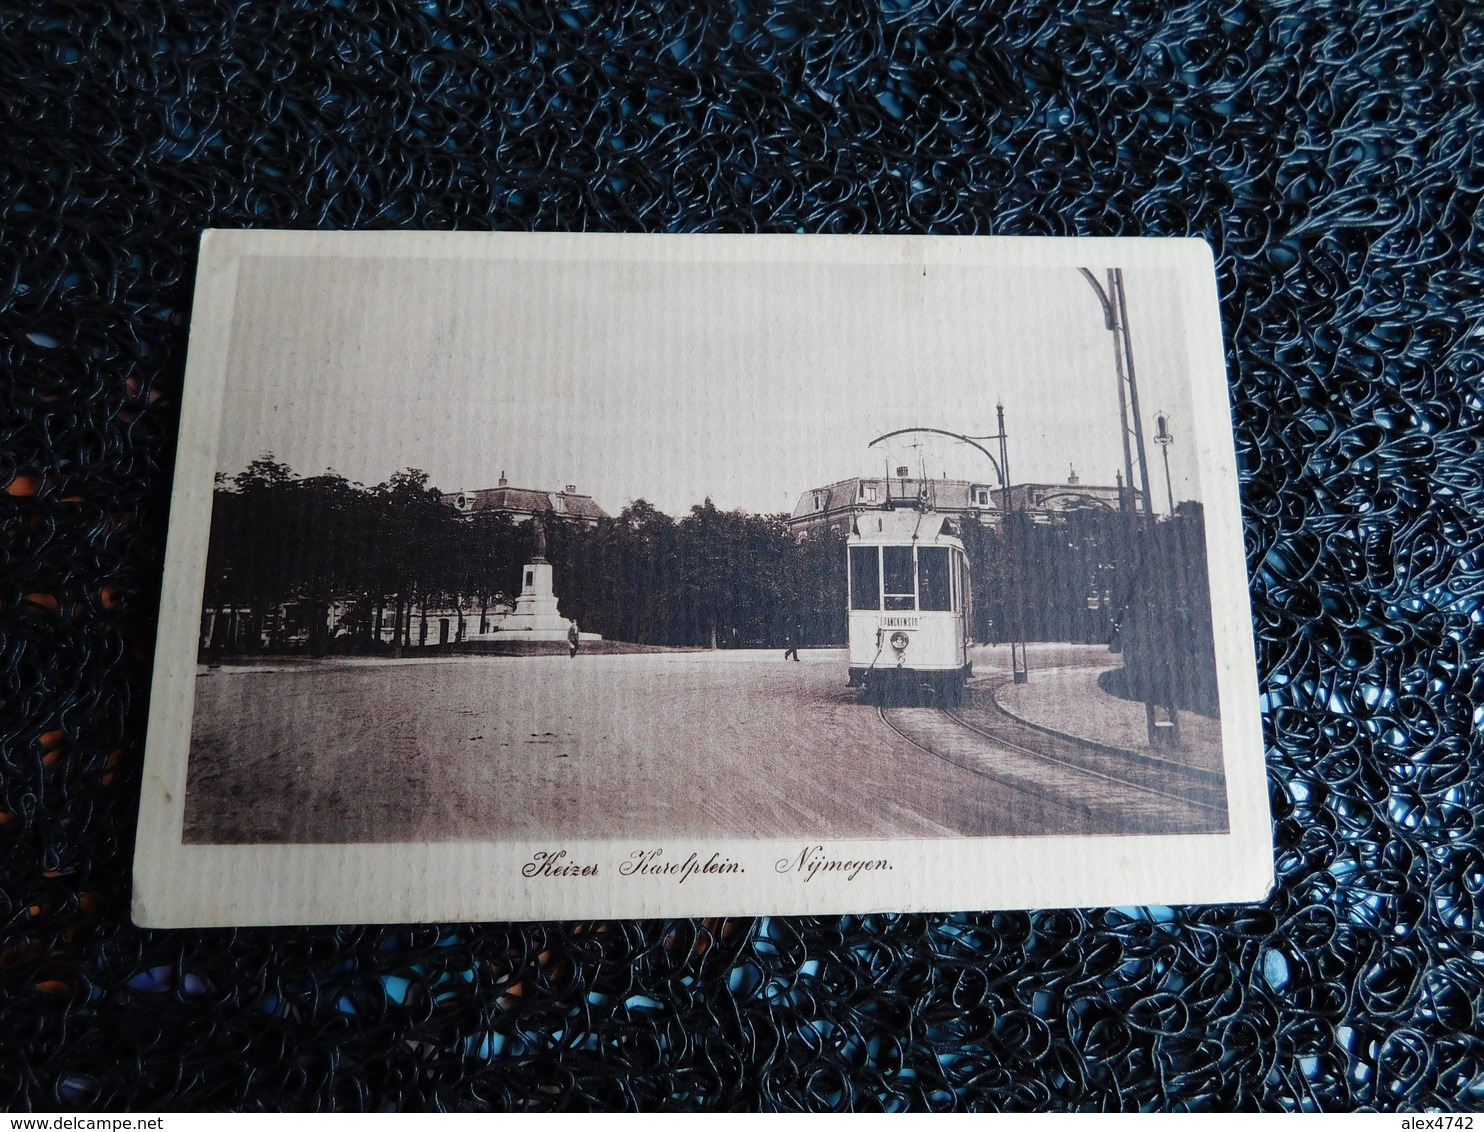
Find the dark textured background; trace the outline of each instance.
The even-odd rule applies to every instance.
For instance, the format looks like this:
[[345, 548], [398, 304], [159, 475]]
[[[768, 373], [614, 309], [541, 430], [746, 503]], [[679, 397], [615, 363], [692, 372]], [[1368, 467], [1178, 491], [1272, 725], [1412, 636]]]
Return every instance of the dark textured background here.
[[[0, 404], [0, 760], [0, 1106], [16, 1107], [1232, 1107], [1478, 1106], [1484, 1099], [1480, 901], [1481, 590], [1484, 586], [1480, 217], [1484, 17], [1462, 4], [1228, 3], [781, 4], [766, 14], [742, 3], [576, 5], [560, 19], [517, 5], [11, 3], [0, 6]], [[142, 932], [128, 925], [129, 868], [196, 242], [204, 226], [1203, 235], [1217, 250], [1239, 455], [1281, 886], [1263, 907], [525, 926]]]

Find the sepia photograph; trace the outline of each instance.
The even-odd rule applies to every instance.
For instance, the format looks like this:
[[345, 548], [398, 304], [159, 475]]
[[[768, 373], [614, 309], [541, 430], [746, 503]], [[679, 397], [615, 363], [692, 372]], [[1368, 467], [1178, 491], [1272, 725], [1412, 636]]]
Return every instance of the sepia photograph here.
[[1188, 276], [1147, 255], [1110, 259], [1119, 241], [1098, 241], [1085, 262], [991, 262], [911, 253], [924, 243], [822, 240], [706, 237], [688, 255], [653, 237], [634, 255], [590, 256], [571, 238], [495, 257], [340, 253], [236, 255], [221, 344], [211, 484], [206, 488], [179, 836], [182, 846], [312, 846], [468, 843], [533, 845], [523, 877], [579, 875], [583, 844], [620, 845], [621, 876], [673, 869], [744, 872], [738, 857], [646, 849], [664, 840], [793, 844], [774, 871], [886, 867], [886, 860], [834, 861], [830, 844], [1229, 835], [1230, 762], [1211, 566], [1208, 517], [1210, 413], [1193, 384]]

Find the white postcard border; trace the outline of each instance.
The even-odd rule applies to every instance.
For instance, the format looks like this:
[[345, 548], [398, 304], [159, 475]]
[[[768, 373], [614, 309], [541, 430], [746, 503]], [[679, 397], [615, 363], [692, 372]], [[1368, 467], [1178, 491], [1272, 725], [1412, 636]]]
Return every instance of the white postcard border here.
[[[135, 865], [134, 920], [147, 927], [704, 916], [1245, 902], [1263, 899], [1273, 883], [1272, 844], [1237, 480], [1215, 279], [1210, 250], [1202, 240], [957, 237], [548, 235], [517, 233], [337, 233], [212, 231], [203, 236], [189, 348], [148, 732]], [[311, 845], [196, 845], [182, 842], [199, 620], [238, 261], [245, 255], [646, 262], [894, 262], [1046, 268], [1110, 264], [1180, 271], [1187, 282], [1185, 320], [1207, 533], [1230, 833], [1187, 836], [1002, 837], [871, 841], [669, 841], [465, 842]], [[622, 869], [655, 850], [680, 872]], [[859, 869], [809, 870], [817, 859], [860, 865]], [[538, 854], [566, 854], [543, 873]], [[735, 863], [740, 871], [704, 871], [717, 864]], [[552, 874], [574, 864], [578, 874]]]

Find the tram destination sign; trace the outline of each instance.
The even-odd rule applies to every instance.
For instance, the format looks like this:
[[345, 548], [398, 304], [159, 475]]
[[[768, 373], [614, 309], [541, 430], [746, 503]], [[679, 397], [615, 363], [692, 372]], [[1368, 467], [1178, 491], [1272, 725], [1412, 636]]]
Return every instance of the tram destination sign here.
[[192, 318], [135, 863], [135, 922], [151, 927], [840, 913], [1260, 901], [1271, 888], [1273, 858], [1225, 357], [1210, 249], [1193, 240], [213, 231], [203, 234]]

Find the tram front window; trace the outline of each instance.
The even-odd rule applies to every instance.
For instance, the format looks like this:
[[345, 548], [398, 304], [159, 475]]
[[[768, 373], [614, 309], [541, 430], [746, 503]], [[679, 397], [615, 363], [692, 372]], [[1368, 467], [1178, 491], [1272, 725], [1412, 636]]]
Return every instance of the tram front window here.
[[918, 552], [918, 579], [919, 609], [925, 611], [949, 611], [952, 607], [949, 573], [949, 552], [947, 547], [919, 547]]
[[915, 591], [912, 547], [888, 546], [882, 548], [885, 610], [911, 610], [915, 608]]
[[849, 560], [850, 568], [851, 606], [852, 610], [878, 610], [880, 606], [880, 575], [878, 551], [877, 547], [864, 547], [856, 546], [850, 548]]

